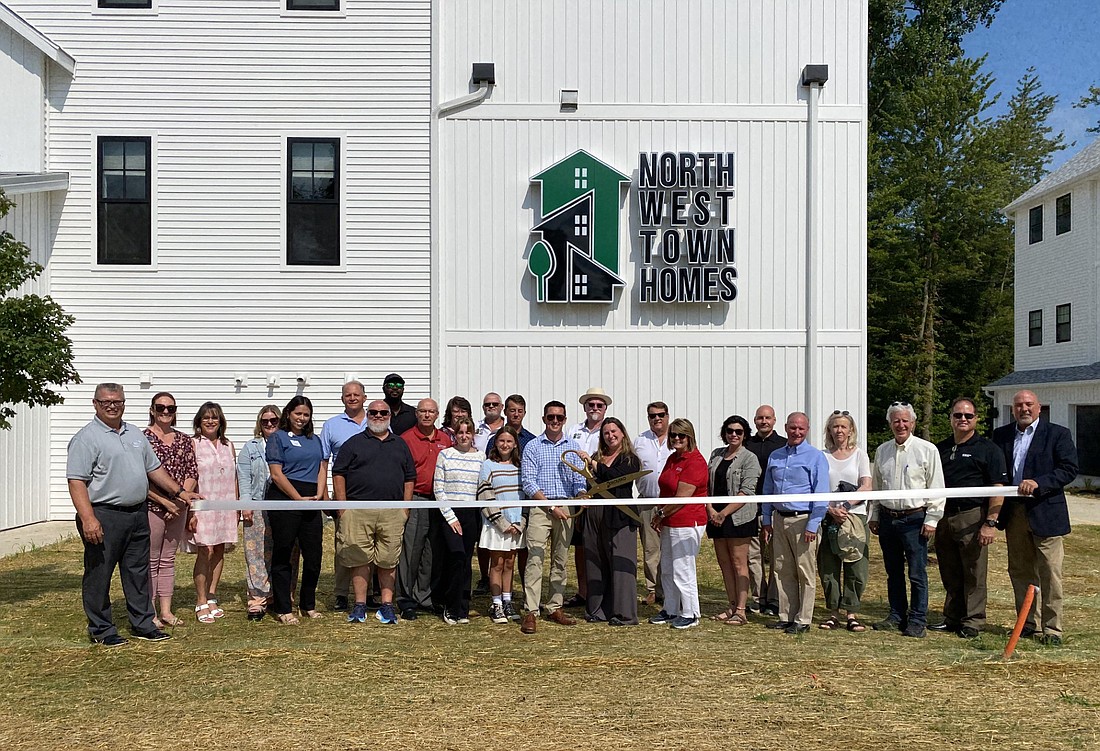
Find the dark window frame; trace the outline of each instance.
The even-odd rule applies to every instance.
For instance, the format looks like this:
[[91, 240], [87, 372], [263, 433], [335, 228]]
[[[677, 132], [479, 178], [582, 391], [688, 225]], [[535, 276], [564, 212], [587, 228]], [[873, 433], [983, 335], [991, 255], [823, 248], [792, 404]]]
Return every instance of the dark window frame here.
[[[299, 2], [309, 2], [309, 0], [286, 0], [285, 7], [287, 11], [296, 11], [339, 12], [341, 9], [340, 4], [340, 0], [326, 0], [332, 4], [332, 7], [323, 7], [316, 5], [299, 6]], [[317, 3], [317, 0], [312, 1]]]
[[1056, 236], [1070, 232], [1072, 228], [1072, 193], [1068, 193], [1064, 195], [1057, 197], [1055, 201], [1056, 227]]
[[[109, 135], [96, 137], [96, 222], [97, 228], [96, 261], [97, 265], [114, 266], [124, 265], [133, 266], [152, 266], [152, 138], [148, 136]], [[105, 197], [103, 154], [103, 146], [107, 143], [133, 143], [142, 142], [145, 148], [144, 181], [144, 193], [140, 198], [128, 197]], [[145, 252], [143, 258], [137, 261], [132, 258], [121, 259], [111, 257], [112, 243], [108, 239], [110, 206], [145, 206], [144, 226], [139, 229], [144, 230]], [[127, 171], [125, 163], [125, 146], [124, 149], [123, 173], [124, 179]]]
[[1043, 313], [1042, 309], [1029, 311], [1028, 316], [1028, 347], [1042, 346], [1042, 323]]
[[[326, 267], [342, 266], [343, 261], [341, 214], [341, 183], [342, 179], [341, 160], [341, 137], [288, 137], [286, 146], [287, 164], [285, 252], [285, 266]], [[333, 198], [297, 198], [294, 193], [294, 180], [295, 176], [293, 152], [295, 144], [329, 144], [333, 146]], [[313, 259], [301, 256], [295, 257], [295, 231], [301, 223], [309, 222], [309, 209], [318, 209], [325, 206], [334, 206], [336, 215], [332, 218], [332, 235], [335, 241], [335, 247], [331, 249], [331, 255]], [[317, 172], [315, 164], [312, 172]], [[294, 216], [302, 213], [306, 216]]]
[[108, 9], [139, 10], [152, 9], [152, 0], [139, 0], [139, 2], [135, 2], [124, 0], [98, 0], [97, 5], [98, 9]]
[[1043, 205], [1032, 207], [1029, 211], [1029, 232], [1028, 234], [1029, 244], [1035, 244], [1043, 240]]
[[[1071, 342], [1072, 326], [1072, 317], [1071, 304], [1067, 303], [1056, 306], [1056, 318], [1055, 322], [1056, 336], [1056, 343]], [[1065, 314], [1063, 321], [1063, 313]]]

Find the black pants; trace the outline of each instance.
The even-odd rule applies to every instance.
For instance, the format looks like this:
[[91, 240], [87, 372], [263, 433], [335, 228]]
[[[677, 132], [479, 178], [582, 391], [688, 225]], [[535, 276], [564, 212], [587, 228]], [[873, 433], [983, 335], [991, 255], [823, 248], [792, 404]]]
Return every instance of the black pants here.
[[[268, 511], [268, 517], [272, 535], [272, 551], [271, 580], [274, 612], [279, 615], [291, 613], [292, 554], [296, 542], [301, 554], [299, 608], [304, 611], [316, 609], [316, 589], [322, 566], [322, 554], [323, 528], [322, 513], [320, 509], [316, 511]], [[299, 494], [305, 498], [316, 494], [317, 484], [290, 480]], [[273, 500], [288, 500], [287, 496], [272, 484], [268, 491], [267, 498]]]
[[118, 632], [113, 622], [110, 589], [114, 569], [118, 566], [132, 632], [141, 634], [154, 630], [154, 613], [149, 587], [150, 536], [146, 503], [142, 502], [132, 507], [93, 506], [93, 511], [103, 530], [103, 542], [90, 545], [83, 537], [83, 526], [78, 516], [76, 521], [84, 546], [84, 572], [82, 584], [83, 605], [88, 621], [88, 634], [97, 642]]
[[433, 509], [432, 524], [438, 528], [443, 554], [438, 564], [440, 601], [454, 618], [468, 617], [471, 597], [472, 574], [471, 565], [473, 553], [481, 531], [481, 510], [474, 508], [455, 508], [454, 512], [461, 526], [462, 534], [457, 534], [446, 521], [438, 510]]

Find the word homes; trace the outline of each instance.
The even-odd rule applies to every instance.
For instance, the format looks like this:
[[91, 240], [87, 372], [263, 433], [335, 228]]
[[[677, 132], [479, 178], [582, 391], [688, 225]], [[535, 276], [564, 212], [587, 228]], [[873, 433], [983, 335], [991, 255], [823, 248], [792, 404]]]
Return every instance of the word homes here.
[[735, 231], [732, 225], [732, 204], [735, 193], [735, 161], [733, 152], [651, 152], [640, 154], [638, 176], [639, 245], [641, 252], [638, 288], [640, 302], [683, 303], [729, 302], [736, 298]]

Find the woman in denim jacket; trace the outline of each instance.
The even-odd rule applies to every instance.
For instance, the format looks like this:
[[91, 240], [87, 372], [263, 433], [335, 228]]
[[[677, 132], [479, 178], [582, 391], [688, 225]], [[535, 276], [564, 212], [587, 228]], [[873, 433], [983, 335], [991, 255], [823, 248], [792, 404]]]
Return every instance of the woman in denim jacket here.
[[[246, 580], [248, 595], [248, 620], [261, 621], [266, 610], [271, 593], [270, 578], [271, 556], [271, 534], [267, 524], [267, 511], [254, 513], [250, 522], [246, 519], [244, 529], [244, 549], [246, 565]], [[254, 438], [242, 445], [237, 458], [237, 471], [240, 499], [247, 501], [262, 501], [271, 480], [266, 458], [266, 439], [278, 429], [280, 410], [275, 404], [264, 405], [259, 412], [254, 430]]]

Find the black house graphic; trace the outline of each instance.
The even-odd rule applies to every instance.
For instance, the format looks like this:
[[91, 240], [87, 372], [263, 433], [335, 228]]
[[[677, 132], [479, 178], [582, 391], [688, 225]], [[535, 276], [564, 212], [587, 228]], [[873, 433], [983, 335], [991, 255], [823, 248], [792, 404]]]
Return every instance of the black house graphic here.
[[626, 286], [624, 280], [593, 259], [592, 244], [593, 192], [589, 191], [544, 218], [532, 231], [541, 233], [542, 239], [549, 247], [553, 258], [551, 268], [545, 280], [546, 302], [613, 302], [616, 287]]

